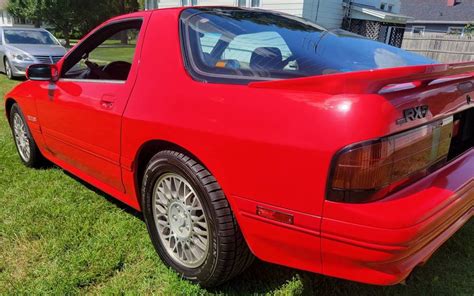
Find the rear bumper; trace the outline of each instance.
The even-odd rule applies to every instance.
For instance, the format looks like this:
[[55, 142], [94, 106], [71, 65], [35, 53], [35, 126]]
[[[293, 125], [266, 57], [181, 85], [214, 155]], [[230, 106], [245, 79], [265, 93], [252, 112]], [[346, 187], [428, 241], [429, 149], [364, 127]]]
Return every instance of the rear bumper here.
[[472, 149], [439, 171], [403, 190], [386, 200], [364, 205], [351, 205], [326, 202], [321, 232], [323, 274], [372, 284], [387, 285], [395, 284], [404, 280], [416, 266], [425, 263], [433, 253], [474, 215], [474, 149]]

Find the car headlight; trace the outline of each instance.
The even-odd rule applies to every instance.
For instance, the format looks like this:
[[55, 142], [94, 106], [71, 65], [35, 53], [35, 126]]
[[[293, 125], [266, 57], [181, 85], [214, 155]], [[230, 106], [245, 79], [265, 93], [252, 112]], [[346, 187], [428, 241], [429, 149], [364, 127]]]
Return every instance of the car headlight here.
[[12, 58], [17, 61], [22, 62], [26, 61], [27, 62], [32, 62], [33, 60], [33, 58], [29, 55], [25, 53], [18, 53], [16, 52], [11, 54]]

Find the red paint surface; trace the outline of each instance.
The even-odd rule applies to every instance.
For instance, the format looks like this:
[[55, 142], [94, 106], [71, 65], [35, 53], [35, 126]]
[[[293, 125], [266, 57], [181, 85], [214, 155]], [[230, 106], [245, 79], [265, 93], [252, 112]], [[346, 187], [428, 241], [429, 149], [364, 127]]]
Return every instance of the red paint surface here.
[[[331, 160], [338, 150], [348, 145], [402, 131], [466, 109], [466, 92], [461, 92], [457, 86], [460, 81], [473, 80], [470, 74], [457, 80], [431, 85], [426, 82], [440, 77], [474, 71], [471, 64], [406, 67], [274, 82], [254, 83], [250, 85], [207, 84], [195, 81], [187, 74], [182, 59], [178, 29], [179, 9], [166, 9], [120, 17], [142, 17], [144, 22], [130, 76], [125, 84], [59, 81], [55, 82], [25, 81], [5, 97], [18, 103], [26, 116], [37, 117], [37, 122], [28, 122], [41, 151], [47, 158], [93, 185], [139, 210], [136, 160], [141, 148], [150, 141], [162, 141], [172, 143], [191, 153], [214, 174], [227, 196], [253, 254], [263, 260], [292, 267], [373, 284], [394, 284], [404, 279], [415, 266], [425, 261], [435, 250], [473, 215], [474, 191], [474, 149], [470, 150], [438, 171], [383, 200], [366, 204], [344, 204], [325, 201], [326, 187]], [[426, 118], [403, 125], [395, 125], [396, 120], [403, 117], [402, 110], [419, 105], [427, 105], [431, 108]], [[284, 224], [255, 215], [257, 206], [293, 215], [293, 224]], [[381, 95], [376, 91], [390, 83], [415, 82], [416, 88]]]

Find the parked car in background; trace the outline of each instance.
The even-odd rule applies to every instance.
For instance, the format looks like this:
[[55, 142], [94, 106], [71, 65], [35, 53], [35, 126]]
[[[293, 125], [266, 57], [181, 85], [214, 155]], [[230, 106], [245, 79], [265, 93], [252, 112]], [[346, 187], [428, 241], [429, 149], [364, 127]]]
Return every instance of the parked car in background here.
[[[388, 285], [402, 282], [415, 267], [423, 263], [473, 215], [474, 195], [474, 78], [474, 63], [445, 64], [343, 31], [328, 31], [318, 25], [293, 16], [259, 10], [218, 7], [193, 7], [140, 12], [115, 18], [103, 24], [83, 39], [55, 65], [32, 65], [27, 70], [28, 79], [5, 96], [5, 109], [20, 157], [25, 165], [37, 168], [45, 158], [143, 213], [151, 239], [162, 260], [185, 278], [206, 286], [215, 286], [234, 277], [250, 265], [254, 256], [268, 262], [365, 283]], [[115, 37], [136, 36], [126, 46]]]
[[51, 33], [44, 29], [38, 28], [0, 27], [0, 71], [6, 74], [9, 79], [25, 76], [26, 69], [29, 65], [41, 63], [48, 64], [55, 64], [65, 55], [66, 49], [60, 43]]

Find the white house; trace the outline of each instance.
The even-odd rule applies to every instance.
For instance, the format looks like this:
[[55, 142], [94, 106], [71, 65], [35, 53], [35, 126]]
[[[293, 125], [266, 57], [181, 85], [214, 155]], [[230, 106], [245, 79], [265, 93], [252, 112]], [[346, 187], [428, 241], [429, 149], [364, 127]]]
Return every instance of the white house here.
[[400, 0], [285, 0], [145, 0], [145, 9], [152, 9], [181, 6], [212, 5], [251, 7], [266, 9], [288, 13], [314, 21], [323, 26], [329, 29], [338, 28], [342, 28], [368, 37], [377, 40], [397, 46], [401, 46], [405, 25], [409, 18], [399, 14], [400, 10]]
[[145, 0], [145, 9], [151, 9], [171, 7], [181, 6], [208, 5], [236, 6], [245, 7], [252, 7], [284, 12], [313, 20], [313, 21], [317, 19], [318, 23], [329, 28], [335, 28], [340, 27], [344, 16], [343, 11], [342, 0], [257, 0]]
[[7, 0], [0, 0], [0, 26], [12, 26], [13, 24], [13, 19], [8, 13], [6, 7], [7, 9]]

